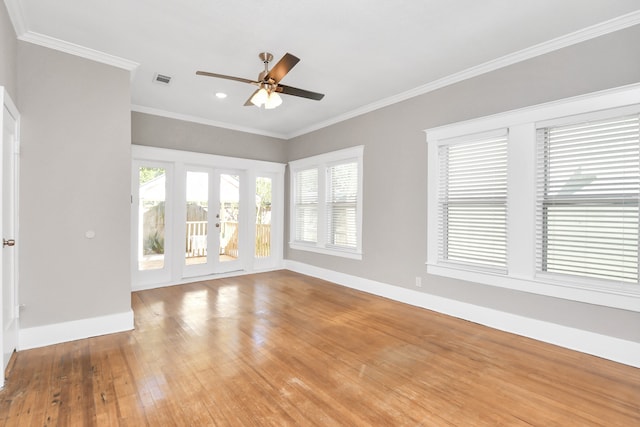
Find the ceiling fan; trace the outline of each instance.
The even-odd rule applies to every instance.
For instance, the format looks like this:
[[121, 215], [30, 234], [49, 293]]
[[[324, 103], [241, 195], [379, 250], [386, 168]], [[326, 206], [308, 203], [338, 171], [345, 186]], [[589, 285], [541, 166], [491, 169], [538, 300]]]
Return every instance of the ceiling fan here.
[[256, 81], [248, 79], [219, 74], [203, 71], [196, 71], [197, 75], [219, 78], [242, 82], [252, 84], [259, 87], [249, 98], [244, 105], [246, 106], [255, 105], [259, 107], [264, 105], [266, 109], [272, 109], [283, 103], [279, 93], [315, 100], [321, 100], [325, 94], [318, 93], [280, 84], [281, 79], [299, 62], [299, 58], [287, 52], [273, 68], [269, 71], [269, 64], [273, 59], [273, 54], [266, 52], [262, 52], [258, 56], [264, 64], [264, 70], [259, 75]]

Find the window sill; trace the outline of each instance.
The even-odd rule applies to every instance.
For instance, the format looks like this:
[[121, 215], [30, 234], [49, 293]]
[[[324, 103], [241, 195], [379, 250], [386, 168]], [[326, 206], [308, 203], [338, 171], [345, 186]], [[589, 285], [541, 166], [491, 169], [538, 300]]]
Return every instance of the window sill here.
[[290, 242], [289, 245], [290, 248], [296, 250], [308, 251], [322, 254], [329, 255], [358, 260], [362, 260], [362, 253], [355, 250], [351, 250], [346, 248], [330, 247], [332, 248], [322, 247], [318, 246], [314, 244], [308, 244], [297, 242]]
[[533, 278], [512, 276], [488, 272], [471, 270], [462, 267], [443, 264], [433, 264], [427, 263], [427, 273], [435, 275], [488, 285], [575, 301], [640, 312], [640, 290], [630, 290], [622, 286], [618, 287], [614, 285], [610, 287], [596, 286], [590, 283], [580, 283], [566, 282], [545, 277], [537, 277]]

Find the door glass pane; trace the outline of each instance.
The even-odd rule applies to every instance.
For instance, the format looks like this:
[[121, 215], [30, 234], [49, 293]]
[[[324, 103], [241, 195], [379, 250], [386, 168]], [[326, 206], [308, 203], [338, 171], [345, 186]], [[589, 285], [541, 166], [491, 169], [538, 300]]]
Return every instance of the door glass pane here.
[[256, 194], [255, 198], [256, 206], [256, 224], [255, 257], [261, 258], [270, 256], [271, 244], [271, 211], [272, 189], [272, 178], [258, 177], [256, 180]]
[[239, 196], [239, 175], [220, 174], [220, 210], [219, 214], [220, 226], [220, 236], [219, 259], [220, 263], [237, 260], [238, 256], [238, 232]]
[[139, 167], [139, 219], [138, 266], [139, 270], [146, 270], [163, 269], [165, 262], [164, 250], [165, 238], [165, 212], [166, 190], [166, 172], [165, 168], [147, 167]]
[[207, 262], [207, 244], [208, 222], [208, 188], [209, 174], [206, 172], [196, 172], [188, 171], [186, 175], [186, 220], [185, 265], [203, 264]]

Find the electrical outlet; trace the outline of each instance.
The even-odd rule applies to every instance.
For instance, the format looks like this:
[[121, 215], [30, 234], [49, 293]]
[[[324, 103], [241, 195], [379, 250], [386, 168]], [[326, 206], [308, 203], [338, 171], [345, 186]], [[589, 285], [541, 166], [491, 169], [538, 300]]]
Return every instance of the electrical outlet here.
[[416, 276], [415, 283], [416, 287], [422, 287], [422, 277], [418, 276]]

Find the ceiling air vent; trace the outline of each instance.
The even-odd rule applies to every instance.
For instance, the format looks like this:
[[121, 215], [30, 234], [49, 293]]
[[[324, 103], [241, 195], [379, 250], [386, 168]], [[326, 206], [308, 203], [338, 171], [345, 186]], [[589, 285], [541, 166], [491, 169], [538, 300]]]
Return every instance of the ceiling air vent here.
[[170, 84], [172, 77], [158, 73], [157, 72], [154, 76], [153, 81], [157, 83], [164, 84]]

